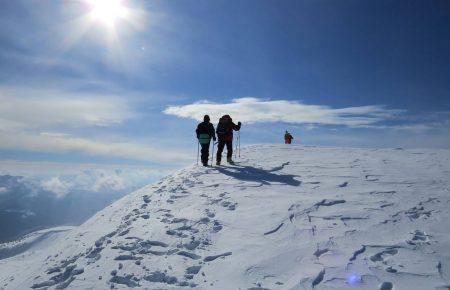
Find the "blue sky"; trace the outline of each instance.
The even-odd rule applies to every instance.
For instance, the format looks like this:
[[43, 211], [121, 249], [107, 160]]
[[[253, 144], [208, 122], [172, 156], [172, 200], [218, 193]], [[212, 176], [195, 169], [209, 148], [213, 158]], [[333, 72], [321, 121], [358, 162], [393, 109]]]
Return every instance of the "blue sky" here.
[[92, 15], [96, 0], [51, 1], [47, 0], [1, 1], [0, 9], [0, 160], [27, 162], [53, 162], [139, 165], [158, 167], [175, 167], [192, 162], [196, 156], [195, 125], [204, 113], [209, 113], [215, 121], [222, 113], [230, 113], [235, 121], [243, 120], [242, 139], [243, 144], [262, 143], [280, 143], [285, 129], [289, 129], [300, 144], [325, 146], [450, 148], [450, 1], [269, 1], [261, 0], [229, 1], [122, 1], [121, 5], [126, 13], [108, 25]]

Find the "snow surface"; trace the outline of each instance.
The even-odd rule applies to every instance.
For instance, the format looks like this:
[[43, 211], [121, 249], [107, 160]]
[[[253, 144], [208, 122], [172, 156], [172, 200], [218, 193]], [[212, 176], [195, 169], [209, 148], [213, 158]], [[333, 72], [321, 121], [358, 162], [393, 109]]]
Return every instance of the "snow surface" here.
[[295, 146], [255, 145], [243, 149], [238, 165], [207, 168], [192, 166], [167, 177], [157, 183], [134, 192], [101, 211], [82, 225], [40, 240], [18, 255], [0, 260], [0, 289], [125, 289], [132, 287], [139, 289], [357, 289], [405, 290], [450, 289], [450, 150], [363, 149], [323, 148]]

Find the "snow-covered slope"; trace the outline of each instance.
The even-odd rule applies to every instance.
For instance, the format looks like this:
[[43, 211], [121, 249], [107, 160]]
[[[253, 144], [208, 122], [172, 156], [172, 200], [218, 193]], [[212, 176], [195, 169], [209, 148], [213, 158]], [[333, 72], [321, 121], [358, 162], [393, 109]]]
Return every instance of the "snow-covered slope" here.
[[208, 168], [193, 166], [179, 171], [156, 184], [148, 186], [129, 195], [100, 212], [84, 224], [47, 241], [45, 247], [38, 244], [22, 254], [0, 260], [0, 288], [9, 289], [113, 289], [135, 288], [140, 289], [178, 289], [182, 288], [207, 289], [389, 289], [403, 290], [450, 289], [450, 151], [385, 149], [381, 150], [258, 145], [245, 148], [237, 165]]

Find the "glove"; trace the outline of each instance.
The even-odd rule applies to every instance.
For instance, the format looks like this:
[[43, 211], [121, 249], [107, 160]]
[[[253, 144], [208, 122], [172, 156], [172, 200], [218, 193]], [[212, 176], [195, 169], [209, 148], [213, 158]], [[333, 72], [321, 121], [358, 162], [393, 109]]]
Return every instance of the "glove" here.
[[241, 122], [238, 122], [238, 126], [241, 126]]

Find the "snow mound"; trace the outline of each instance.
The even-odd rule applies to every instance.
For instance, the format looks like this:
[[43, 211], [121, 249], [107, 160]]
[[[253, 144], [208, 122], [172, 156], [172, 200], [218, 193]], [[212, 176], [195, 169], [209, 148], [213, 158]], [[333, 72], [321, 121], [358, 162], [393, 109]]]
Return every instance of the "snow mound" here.
[[84, 224], [58, 236], [45, 247], [31, 248], [13, 257], [9, 255], [0, 261], [0, 289], [184, 289], [362, 289], [399, 290], [450, 289], [450, 177], [450, 150], [354, 149], [264, 145], [256, 145], [244, 148], [236, 165], [207, 168], [193, 166], [179, 171], [154, 184], [132, 193], [98, 213]]

